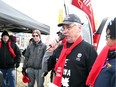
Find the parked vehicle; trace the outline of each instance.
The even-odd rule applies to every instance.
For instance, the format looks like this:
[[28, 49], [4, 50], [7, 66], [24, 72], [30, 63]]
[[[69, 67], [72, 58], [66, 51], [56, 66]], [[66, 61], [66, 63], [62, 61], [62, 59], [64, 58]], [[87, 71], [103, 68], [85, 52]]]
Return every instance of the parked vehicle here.
[[95, 32], [96, 38], [94, 38], [94, 40], [97, 46], [97, 51], [99, 54], [102, 49], [106, 44], [105, 37], [106, 39], [106, 28], [109, 22], [112, 18], [113, 17], [108, 17], [104, 18], [101, 22], [99, 27], [96, 33]]

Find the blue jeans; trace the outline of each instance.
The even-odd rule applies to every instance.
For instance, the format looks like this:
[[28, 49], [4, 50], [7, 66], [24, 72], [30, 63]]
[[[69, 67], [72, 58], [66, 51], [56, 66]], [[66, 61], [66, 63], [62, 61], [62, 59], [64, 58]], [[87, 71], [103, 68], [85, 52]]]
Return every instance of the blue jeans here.
[[37, 82], [37, 87], [45, 87], [43, 86], [44, 78], [42, 76], [42, 71], [43, 70], [39, 69], [28, 68], [27, 71], [29, 79], [30, 77], [31, 82], [28, 83], [28, 87], [34, 87], [35, 81]]
[[2, 87], [16, 87], [15, 80], [15, 75], [13, 74], [14, 68], [10, 68], [8, 69], [0, 69], [0, 70], [3, 74], [3, 78]]

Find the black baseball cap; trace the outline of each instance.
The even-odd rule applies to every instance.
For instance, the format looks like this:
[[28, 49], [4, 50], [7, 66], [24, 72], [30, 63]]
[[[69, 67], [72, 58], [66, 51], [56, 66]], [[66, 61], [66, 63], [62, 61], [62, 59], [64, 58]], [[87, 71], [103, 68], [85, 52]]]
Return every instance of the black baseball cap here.
[[116, 18], [115, 18], [111, 20], [108, 25], [106, 29], [106, 37], [112, 38], [116, 39]]
[[80, 19], [77, 15], [73, 14], [70, 14], [66, 15], [66, 16], [63, 21], [63, 22], [58, 24], [58, 27], [68, 24], [70, 24], [74, 22], [81, 24], [82, 24]]

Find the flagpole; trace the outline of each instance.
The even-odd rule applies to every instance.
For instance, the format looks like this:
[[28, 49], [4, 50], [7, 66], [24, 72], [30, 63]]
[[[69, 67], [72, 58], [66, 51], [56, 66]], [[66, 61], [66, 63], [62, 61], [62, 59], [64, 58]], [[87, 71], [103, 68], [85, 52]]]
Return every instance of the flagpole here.
[[67, 15], [68, 14], [68, 10], [66, 5], [65, 0], [64, 1], [64, 5], [65, 15]]

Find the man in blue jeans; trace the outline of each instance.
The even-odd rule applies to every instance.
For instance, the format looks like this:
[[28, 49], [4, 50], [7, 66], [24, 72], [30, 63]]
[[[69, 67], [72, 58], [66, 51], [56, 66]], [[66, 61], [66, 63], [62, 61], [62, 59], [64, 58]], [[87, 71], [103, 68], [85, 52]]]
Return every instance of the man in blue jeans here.
[[14, 42], [10, 41], [8, 32], [7, 31], [3, 31], [2, 36], [1, 34], [0, 49], [0, 71], [2, 72], [3, 76], [2, 87], [8, 87], [6, 86], [11, 87], [16, 87], [15, 80], [15, 74], [14, 76], [13, 71], [15, 70], [15, 66], [17, 69], [19, 66], [20, 61], [21, 53], [18, 47]]

